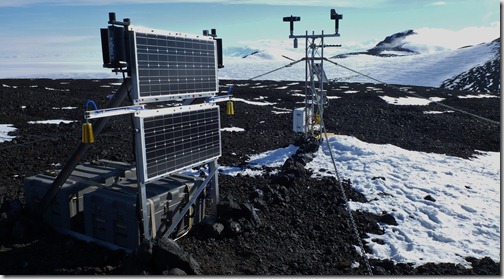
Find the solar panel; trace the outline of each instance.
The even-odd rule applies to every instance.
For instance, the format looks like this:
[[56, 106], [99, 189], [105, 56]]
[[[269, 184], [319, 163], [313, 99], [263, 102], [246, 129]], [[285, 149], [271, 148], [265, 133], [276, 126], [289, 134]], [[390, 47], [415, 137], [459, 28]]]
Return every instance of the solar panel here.
[[143, 174], [143, 179], [139, 179], [147, 182], [180, 170], [207, 163], [216, 159], [221, 155], [220, 122], [219, 107], [216, 105], [202, 104], [196, 105], [175, 107], [162, 109], [141, 111], [136, 114], [136, 127], [140, 127], [138, 135], [140, 144], [137, 144], [137, 154], [141, 154], [142, 158], [136, 158], [143, 161], [141, 173]]
[[132, 27], [130, 33], [130, 44], [132, 48], [132, 93], [136, 103], [144, 103], [168, 100], [212, 96], [218, 92], [217, 64], [216, 51], [216, 42], [212, 37], [183, 34], [174, 32]]

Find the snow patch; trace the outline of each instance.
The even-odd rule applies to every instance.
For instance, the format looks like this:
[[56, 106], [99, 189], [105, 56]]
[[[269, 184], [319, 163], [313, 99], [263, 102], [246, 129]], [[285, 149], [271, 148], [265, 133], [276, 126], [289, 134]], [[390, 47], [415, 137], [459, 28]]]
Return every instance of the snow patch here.
[[77, 107], [52, 107], [52, 109], [57, 110], [70, 110], [77, 109]]
[[423, 106], [428, 105], [432, 102], [439, 102], [445, 99], [442, 98], [438, 98], [434, 97], [427, 99], [412, 97], [401, 97], [395, 98], [397, 97], [382, 96], [378, 96], [388, 103], [394, 105], [419, 105]]
[[423, 111], [423, 114], [439, 114], [450, 113], [454, 113], [454, 111], [450, 110], [446, 110], [448, 111]]
[[[388, 144], [384, 145], [365, 143], [353, 137], [337, 135], [329, 138], [329, 143], [335, 155], [336, 164], [341, 177], [350, 180], [355, 190], [365, 195], [369, 203], [348, 202], [352, 209], [380, 214], [385, 211], [393, 215], [399, 226], [383, 225], [385, 235], [367, 234], [371, 238], [378, 238], [386, 244], [382, 245], [372, 242], [366, 245], [373, 251], [370, 258], [390, 259], [396, 262], [413, 262], [416, 266], [429, 262], [439, 263], [444, 262], [459, 263], [469, 268], [471, 265], [463, 259], [468, 256], [479, 258], [488, 256], [496, 261], [500, 261], [500, 152], [484, 152], [471, 159], [467, 159], [439, 154], [411, 151]], [[317, 153], [315, 159], [305, 167], [314, 170], [314, 177], [333, 175], [321, 170], [333, 169], [332, 162], [325, 142]], [[435, 202], [424, 199], [428, 195], [434, 198]], [[378, 176], [386, 179], [372, 179]]]
[[50, 120], [32, 121], [28, 121], [28, 124], [47, 124], [58, 125], [62, 123], [64, 124], [68, 124], [74, 122], [78, 122], [75, 120], [69, 120], [53, 119], [55, 120]]
[[17, 130], [18, 129], [12, 126], [14, 125], [10, 124], [0, 124], [0, 143], [13, 140], [16, 137], [14, 136], [7, 135], [11, 132], [13, 132]]
[[244, 132], [245, 130], [244, 128], [234, 127], [225, 127], [227, 128], [222, 128], [219, 130], [226, 132]]
[[263, 102], [259, 102], [251, 101], [240, 98], [232, 98], [232, 101], [236, 101], [243, 102], [247, 104], [254, 105], [263, 106], [274, 105], [277, 103]]
[[292, 94], [291, 95], [291, 96], [300, 97], [305, 97], [305, 94], [299, 93], [294, 93]]
[[51, 91], [55, 91], [68, 92], [71, 90], [67, 89], [57, 89], [48, 87], [44, 87], [45, 90]]
[[479, 94], [477, 95], [471, 95], [459, 96], [457, 97], [461, 99], [478, 98], [500, 98], [500, 96], [488, 94]]
[[250, 156], [248, 164], [252, 166], [259, 166], [278, 167], [282, 166], [286, 159], [296, 152], [299, 147], [295, 146], [291, 144], [287, 147], [269, 151], [259, 154]]
[[272, 108], [276, 110], [272, 110], [272, 113], [277, 114], [288, 114], [292, 112], [292, 109], [282, 108], [276, 107], [274, 107]]

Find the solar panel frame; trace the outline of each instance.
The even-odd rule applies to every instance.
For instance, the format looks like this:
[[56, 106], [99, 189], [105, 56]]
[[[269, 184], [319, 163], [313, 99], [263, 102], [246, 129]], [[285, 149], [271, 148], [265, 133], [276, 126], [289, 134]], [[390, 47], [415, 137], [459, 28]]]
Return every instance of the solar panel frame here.
[[190, 99], [215, 96], [219, 89], [218, 78], [217, 43], [212, 37], [178, 33], [170, 31], [150, 29], [141, 27], [130, 26], [129, 36], [129, 44], [131, 51], [131, 60], [130, 64], [132, 81], [132, 95], [135, 104], [167, 101], [179, 99]]
[[146, 183], [176, 172], [209, 163], [219, 158], [222, 154], [220, 124], [220, 110], [218, 105], [204, 104], [139, 111], [135, 115], [136, 140], [137, 168], [137, 174], [140, 183]]

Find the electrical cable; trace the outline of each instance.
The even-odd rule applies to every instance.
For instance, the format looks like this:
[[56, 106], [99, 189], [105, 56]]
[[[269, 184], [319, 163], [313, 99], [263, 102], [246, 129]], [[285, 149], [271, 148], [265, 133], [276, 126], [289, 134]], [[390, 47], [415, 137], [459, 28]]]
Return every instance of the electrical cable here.
[[89, 99], [88, 99], [85, 105], [87, 111], [88, 106], [91, 104], [92, 104], [95, 110], [98, 110], [97, 106], [95, 102]]

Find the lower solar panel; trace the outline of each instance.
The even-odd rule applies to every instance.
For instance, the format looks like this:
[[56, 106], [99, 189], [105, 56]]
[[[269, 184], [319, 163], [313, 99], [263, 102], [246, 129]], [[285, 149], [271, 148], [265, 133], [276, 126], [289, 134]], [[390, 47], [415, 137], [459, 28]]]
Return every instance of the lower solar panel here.
[[135, 124], [138, 131], [137, 146], [137, 160], [141, 160], [141, 164], [136, 166], [143, 175], [143, 182], [151, 181], [177, 171], [210, 162], [218, 158], [221, 154], [220, 120], [219, 107], [215, 105], [204, 104], [200, 105], [187, 106], [143, 111], [137, 113]]

